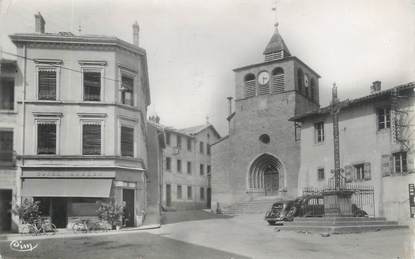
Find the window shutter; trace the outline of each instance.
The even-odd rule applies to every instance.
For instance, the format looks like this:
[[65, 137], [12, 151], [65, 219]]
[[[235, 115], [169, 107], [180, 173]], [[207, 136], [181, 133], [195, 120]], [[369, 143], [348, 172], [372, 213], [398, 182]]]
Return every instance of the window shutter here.
[[369, 180], [371, 179], [371, 175], [370, 164], [371, 163], [368, 162], [364, 163], [364, 180]]
[[382, 175], [383, 177], [391, 175], [392, 171], [393, 163], [393, 157], [390, 155], [382, 155], [381, 160]]
[[347, 165], [346, 167], [345, 165], [345, 180], [346, 182], [350, 182], [352, 181], [354, 172], [353, 171], [353, 167], [351, 165]]
[[86, 124], [88, 125], [83, 125], [83, 155], [100, 155], [101, 153], [101, 126], [99, 125], [92, 125]]
[[41, 100], [56, 100], [56, 71], [52, 70], [40, 70], [38, 76], [38, 98]]
[[411, 151], [413, 152], [408, 152], [407, 155], [407, 165], [408, 173], [414, 173], [415, 171], [415, 167], [414, 163], [415, 157], [415, 152]]

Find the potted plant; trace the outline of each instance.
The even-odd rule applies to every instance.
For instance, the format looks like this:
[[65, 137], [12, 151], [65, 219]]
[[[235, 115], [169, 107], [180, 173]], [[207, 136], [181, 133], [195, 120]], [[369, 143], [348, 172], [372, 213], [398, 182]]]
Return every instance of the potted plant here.
[[123, 207], [114, 203], [115, 202], [111, 201], [107, 203], [101, 203], [97, 211], [98, 218], [101, 220], [107, 221], [112, 227], [112, 229], [119, 229], [121, 226], [122, 219], [123, 213]]
[[40, 218], [41, 213], [39, 207], [40, 201], [32, 201], [28, 199], [24, 199], [21, 205], [17, 205], [13, 208], [12, 213], [16, 215], [18, 215], [20, 222], [18, 226], [18, 232], [21, 233], [28, 233], [29, 229], [28, 225], [30, 225]]

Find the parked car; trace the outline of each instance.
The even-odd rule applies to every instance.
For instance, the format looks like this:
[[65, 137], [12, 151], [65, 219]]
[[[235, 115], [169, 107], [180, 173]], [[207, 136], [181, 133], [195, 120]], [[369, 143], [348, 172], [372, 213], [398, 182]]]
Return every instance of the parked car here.
[[[279, 201], [273, 204], [270, 210], [265, 213], [265, 219], [270, 225], [281, 224], [285, 221], [293, 221], [294, 217], [320, 217], [324, 216], [324, 201], [323, 196], [319, 195], [307, 195], [299, 197], [294, 200]], [[358, 208], [356, 204], [352, 204], [352, 212], [355, 217], [363, 217], [368, 215], [363, 209]]]

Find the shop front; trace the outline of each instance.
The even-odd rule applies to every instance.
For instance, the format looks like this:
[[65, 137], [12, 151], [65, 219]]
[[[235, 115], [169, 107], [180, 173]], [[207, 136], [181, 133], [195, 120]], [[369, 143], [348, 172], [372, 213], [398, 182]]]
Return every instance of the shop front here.
[[58, 228], [71, 228], [74, 221], [82, 219], [98, 220], [98, 215], [97, 211], [101, 203], [113, 202], [118, 206], [123, 206], [125, 214], [125, 225], [128, 227], [136, 226], [137, 217], [144, 207], [143, 201], [142, 185], [143, 181], [141, 172], [121, 171], [81, 172], [59, 171], [29, 171], [23, 172], [22, 183], [22, 199], [28, 198], [39, 202], [40, 209], [42, 216], [50, 218], [52, 222]]

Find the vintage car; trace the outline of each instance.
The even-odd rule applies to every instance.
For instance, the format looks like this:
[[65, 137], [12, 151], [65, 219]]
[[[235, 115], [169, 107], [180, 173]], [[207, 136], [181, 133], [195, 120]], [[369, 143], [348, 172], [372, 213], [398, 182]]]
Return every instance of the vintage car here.
[[[305, 196], [299, 197], [293, 200], [278, 201], [272, 205], [271, 210], [267, 211], [265, 215], [265, 219], [270, 225], [281, 224], [285, 221], [292, 221], [296, 217], [320, 217], [324, 216], [324, 203], [323, 196], [317, 195], [307, 195]], [[352, 207], [353, 215], [356, 217], [362, 217], [367, 216], [367, 213], [353, 204]]]

